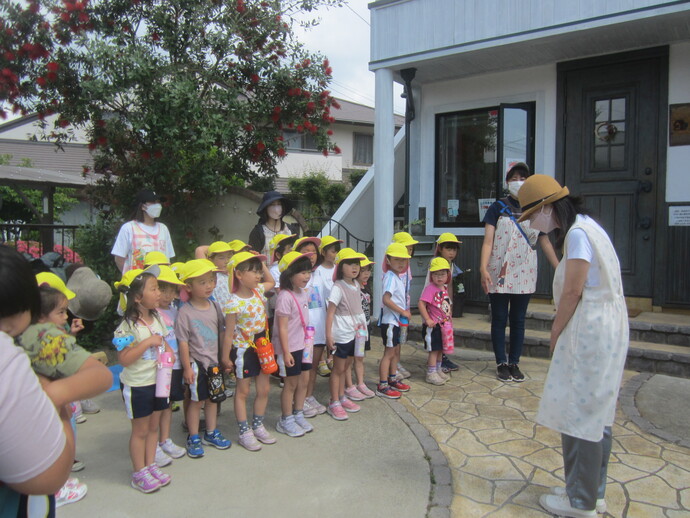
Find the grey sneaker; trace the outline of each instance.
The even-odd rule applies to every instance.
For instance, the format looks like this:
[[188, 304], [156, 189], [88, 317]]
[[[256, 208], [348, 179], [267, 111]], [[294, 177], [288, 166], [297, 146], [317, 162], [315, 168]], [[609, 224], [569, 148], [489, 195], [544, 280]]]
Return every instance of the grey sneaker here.
[[100, 412], [100, 408], [92, 399], [80, 400], [82, 411], [85, 414], [95, 414]]
[[313, 431], [314, 427], [305, 419], [305, 415], [303, 411], [299, 411], [294, 414], [295, 422], [303, 429], [305, 433], [309, 433]]
[[286, 434], [291, 437], [299, 437], [303, 436], [306, 432], [296, 423], [294, 414], [283, 418], [281, 418], [276, 425], [276, 430], [280, 433]]

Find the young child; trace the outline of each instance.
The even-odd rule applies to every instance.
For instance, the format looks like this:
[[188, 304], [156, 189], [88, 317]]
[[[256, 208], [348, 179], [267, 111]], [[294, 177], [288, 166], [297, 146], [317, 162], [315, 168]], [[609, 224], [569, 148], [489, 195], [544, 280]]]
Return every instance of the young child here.
[[[355, 401], [374, 397], [375, 393], [367, 387], [364, 381], [364, 356], [354, 356], [354, 368], [357, 384], [354, 385], [352, 379], [352, 369], [346, 370], [345, 389], [345, 395]], [[368, 282], [372, 274], [372, 265], [376, 264], [367, 258], [361, 261], [360, 266], [360, 272], [356, 280], [359, 284], [361, 289], [361, 303], [367, 326], [367, 331], [368, 335], [365, 345], [365, 352], [371, 349], [370, 339], [371, 297], [371, 293]]]
[[[393, 235], [393, 243], [398, 243], [404, 245], [411, 258], [414, 256], [414, 248], [420, 242], [413, 238], [408, 232], [398, 232]], [[402, 272], [400, 276], [405, 285], [407, 305], [408, 309], [410, 306], [410, 294], [412, 278], [411, 268], [408, 263], [406, 271]], [[410, 377], [411, 373], [400, 364], [400, 348], [398, 348], [396, 361], [397, 373], [396, 377], [397, 377], [399, 381]]]
[[[263, 423], [270, 388], [269, 375], [262, 372], [257, 352], [254, 344], [259, 337], [268, 337], [265, 292], [273, 288], [274, 283], [265, 263], [267, 257], [249, 252], [237, 252], [228, 265], [231, 291], [230, 303], [225, 310], [225, 319], [226, 333], [222, 353], [222, 364], [226, 372], [231, 371], [234, 363], [237, 382], [234, 407], [239, 429], [239, 444], [251, 452], [261, 450], [261, 444], [272, 444], [277, 441], [266, 429]], [[256, 396], [254, 402], [254, 413], [251, 427], [248, 423], [246, 404], [252, 378], [255, 379]]]
[[[334, 352], [334, 367], [330, 379], [331, 400], [327, 411], [335, 420], [348, 420], [347, 412], [358, 412], [361, 408], [345, 395], [345, 372], [350, 369], [356, 352], [356, 342], [361, 341], [362, 355], [367, 335], [367, 323], [362, 309], [360, 287], [356, 280], [360, 270], [360, 264], [366, 257], [350, 248], [344, 248], [336, 256], [336, 270], [333, 275], [334, 283], [329, 296], [326, 323], [326, 341], [328, 348]], [[355, 389], [358, 401], [365, 398]]]
[[[210, 367], [219, 365], [219, 348], [225, 334], [222, 311], [218, 303], [209, 299], [213, 293], [216, 283], [216, 266], [208, 259], [193, 259], [185, 264], [181, 278], [190, 299], [178, 309], [175, 327], [183, 372], [183, 380], [189, 387], [190, 399], [185, 418], [189, 433], [186, 446], [188, 456], [192, 458], [202, 458], [205, 452], [202, 443], [223, 450], [230, 448], [232, 442], [225, 438], [217, 428], [217, 404], [210, 400], [208, 371]], [[202, 439], [199, 434], [201, 408], [203, 408], [207, 427]]]
[[[319, 254], [317, 258], [317, 267], [314, 272], [312, 286], [319, 287], [324, 301], [323, 308], [314, 321], [315, 325], [315, 341], [318, 343], [325, 343], [325, 318], [328, 305], [327, 301], [334, 281], [335, 261], [336, 256], [340, 250], [343, 241], [328, 235], [322, 238], [319, 247]], [[328, 375], [332, 369], [333, 363], [333, 356], [332, 352], [325, 349], [326, 357], [317, 365], [318, 373], [322, 375]]]
[[[305, 416], [310, 418], [326, 412], [326, 407], [317, 401], [313, 394], [316, 380], [317, 370], [321, 363], [325, 369], [319, 372], [325, 376], [330, 375], [330, 371], [325, 363], [320, 361], [322, 357], [325, 346], [325, 334], [322, 343], [317, 341], [315, 336], [312, 369], [309, 374], [309, 383], [307, 389], [307, 396], [305, 400], [304, 411]], [[322, 318], [322, 313], [325, 326], [325, 301], [320, 286], [314, 287], [314, 275], [312, 274], [307, 287], [309, 302], [309, 320], [312, 326], [315, 327], [314, 322]], [[299, 239], [295, 242], [294, 249], [297, 252], [309, 255], [312, 266], [312, 271], [316, 269], [316, 265], [318, 256], [318, 248], [321, 243], [320, 239], [316, 237], [304, 237]]]
[[282, 257], [279, 264], [281, 272], [281, 289], [277, 297], [273, 338], [281, 375], [285, 380], [281, 396], [281, 404], [282, 416], [276, 426], [277, 431], [292, 437], [298, 437], [314, 430], [306, 420], [303, 412], [310, 372], [312, 366], [313, 344], [307, 342], [307, 328], [309, 322], [307, 285], [311, 276], [312, 265], [308, 255], [297, 252], [289, 252]]
[[239, 239], [236, 239], [228, 242], [228, 246], [232, 249], [233, 254], [241, 252], [250, 252], [252, 249], [252, 247]]
[[115, 331], [114, 343], [118, 351], [118, 361], [123, 367], [120, 377], [120, 386], [128, 417], [131, 421], [132, 431], [129, 443], [129, 448], [133, 471], [131, 483], [132, 487], [144, 493], [151, 493], [170, 483], [171, 477], [163, 472], [155, 462], [155, 454], [158, 443], [161, 412], [169, 406], [169, 399], [156, 397], [157, 356], [162, 351], [173, 352], [163, 337], [166, 333], [165, 327], [156, 310], [159, 305], [160, 293], [156, 276], [159, 270], [157, 266], [152, 266], [145, 270], [131, 270], [124, 274], [122, 280], [114, 284], [116, 288], [125, 295], [126, 303], [123, 320]]
[[166, 257], [164, 253], [157, 251], [152, 251], [147, 253], [144, 257], [144, 267], [155, 265], [163, 265], [170, 266], [170, 260]]
[[165, 340], [175, 354], [175, 360], [171, 377], [170, 406], [161, 412], [159, 440], [155, 457], [156, 464], [160, 467], [168, 466], [174, 459], [180, 458], [186, 453], [185, 449], [175, 444], [170, 437], [170, 432], [172, 416], [172, 403], [184, 400], [183, 372], [180, 360], [178, 344], [174, 329], [178, 309], [172, 304], [178, 295], [179, 288], [184, 285], [169, 266], [159, 265], [160, 272], [157, 277], [160, 294], [158, 312], [166, 330]]
[[270, 259], [268, 264], [271, 275], [275, 283], [274, 289], [266, 294], [269, 302], [268, 306], [269, 314], [269, 326], [273, 329], [273, 320], [276, 302], [276, 296], [280, 287], [280, 277], [281, 273], [279, 269], [279, 262], [282, 257], [291, 251], [297, 235], [276, 234], [269, 242], [269, 249]]
[[228, 282], [227, 265], [234, 253], [228, 244], [223, 241], [218, 241], [211, 244], [207, 249], [208, 259], [217, 267], [216, 280], [216, 286], [213, 291], [213, 298], [220, 306], [222, 310], [228, 305], [230, 297]]
[[429, 353], [427, 367], [426, 382], [435, 385], [444, 385], [450, 377], [442, 371], [443, 340], [442, 335], [442, 325], [450, 320], [452, 315], [451, 308], [451, 303], [447, 287], [452, 281], [450, 265], [448, 261], [441, 257], [435, 257], [431, 262], [428, 275], [430, 282], [424, 289], [419, 300], [419, 310], [423, 319], [422, 334], [424, 338], [425, 350]]
[[377, 395], [393, 399], [401, 398], [401, 392], [408, 391], [410, 387], [397, 379], [397, 358], [399, 358], [400, 340], [400, 318], [404, 317], [409, 320], [411, 316], [407, 299], [407, 290], [401, 277], [408, 269], [410, 256], [404, 245], [397, 243], [393, 243], [387, 248], [383, 266], [384, 274], [382, 287], [383, 293], [382, 300], [383, 306], [379, 324], [384, 346], [384, 353], [379, 365], [379, 383], [376, 391]]
[[[452, 277], [448, 285], [449, 296], [451, 304], [451, 316], [452, 314], [453, 290], [453, 279], [463, 272], [454, 262], [457, 256], [459, 250], [459, 246], [462, 242], [458, 240], [456, 236], [450, 233], [442, 233], [436, 241], [436, 248], [434, 257], [441, 257], [447, 260], [451, 268], [451, 273]], [[442, 353], [442, 369], [441, 374], [452, 371], [457, 371], [460, 367], [450, 360], [446, 355]]]

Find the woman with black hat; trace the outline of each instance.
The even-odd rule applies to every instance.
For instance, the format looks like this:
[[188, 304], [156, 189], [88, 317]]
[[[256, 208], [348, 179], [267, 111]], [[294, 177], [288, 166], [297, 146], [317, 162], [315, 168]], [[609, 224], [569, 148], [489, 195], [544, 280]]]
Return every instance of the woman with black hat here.
[[[554, 268], [558, 265], [558, 260], [547, 235], [530, 228], [529, 223], [518, 223], [521, 211], [517, 196], [518, 191], [527, 178], [532, 174], [525, 163], [519, 162], [508, 169], [506, 179], [509, 195], [493, 203], [487, 211], [484, 219], [485, 232], [480, 259], [480, 271], [482, 287], [489, 297], [491, 312], [491, 334], [497, 369], [497, 380], [522, 382], [525, 378], [518, 366], [523, 346], [525, 329], [525, 317], [531, 294], [536, 291], [537, 271], [537, 254], [534, 248], [538, 241], [547, 258]], [[507, 320], [510, 324], [510, 349], [506, 359], [506, 340], [505, 331]]]
[[256, 212], [259, 217], [259, 221], [249, 234], [248, 243], [255, 251], [270, 258], [268, 247], [271, 240], [274, 236], [279, 234], [292, 235], [293, 233], [283, 219], [292, 209], [291, 201], [277, 191], [268, 191], [264, 195], [262, 200]]
[[553, 294], [557, 310], [551, 331], [550, 347], [553, 354], [536, 418], [537, 423], [561, 433], [566, 487], [552, 487], [552, 494], [540, 496], [540, 504], [551, 513], [565, 517], [593, 517], [606, 511], [605, 494], [608, 462], [612, 444], [612, 426], [629, 343], [629, 326], [619, 261], [614, 246], [606, 232], [584, 209], [582, 199], [570, 196], [568, 189], [549, 176], [535, 175], [527, 180], [520, 191], [519, 198], [523, 211], [520, 221], [530, 220], [532, 228], [548, 233], [556, 228], [556, 245], [563, 253], [563, 258], [554, 275]]
[[122, 225], [120, 229], [111, 253], [114, 257], [117, 267], [123, 274], [132, 269], [144, 269], [144, 258], [147, 253], [153, 251], [162, 252], [170, 260], [175, 254], [168, 228], [164, 224], [157, 221], [162, 209], [161, 200], [157, 194], [150, 190], [141, 190], [136, 197], [134, 205], [134, 212], [132, 220]]

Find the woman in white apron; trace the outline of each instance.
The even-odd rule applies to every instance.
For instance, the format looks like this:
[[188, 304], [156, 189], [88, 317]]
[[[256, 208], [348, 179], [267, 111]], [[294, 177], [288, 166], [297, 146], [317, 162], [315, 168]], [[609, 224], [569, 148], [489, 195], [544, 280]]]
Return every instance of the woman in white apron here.
[[611, 430], [629, 342], [628, 322], [619, 262], [612, 242], [601, 226], [584, 212], [581, 199], [570, 197], [568, 189], [549, 176], [537, 175], [527, 179], [518, 194], [523, 211], [520, 221], [529, 219], [531, 227], [545, 233], [557, 229], [557, 247], [563, 251], [563, 259], [556, 270], [553, 285], [553, 293], [557, 311], [551, 333], [551, 350], [553, 354], [536, 419], [538, 423], [561, 433], [566, 484], [565, 488], [553, 488], [553, 494], [540, 497], [540, 504], [548, 511], [563, 517], [587, 517], [605, 511], [606, 475], [612, 440]]

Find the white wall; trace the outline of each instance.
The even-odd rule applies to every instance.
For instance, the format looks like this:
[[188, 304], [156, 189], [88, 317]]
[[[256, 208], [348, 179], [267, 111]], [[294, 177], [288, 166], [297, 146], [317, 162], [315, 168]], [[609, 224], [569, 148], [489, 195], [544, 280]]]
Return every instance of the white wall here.
[[[426, 234], [437, 235], [443, 232], [451, 232], [461, 235], [483, 235], [483, 228], [434, 228], [435, 148], [435, 118], [436, 114], [494, 106], [504, 103], [512, 103], [536, 101], [535, 128], [535, 172], [554, 176], [555, 162], [556, 107], [556, 64], [474, 77], [423, 85], [421, 107], [418, 111], [421, 138], [419, 144], [419, 168], [411, 167], [410, 188], [411, 216], [416, 219], [419, 206], [425, 206], [427, 214]], [[417, 146], [413, 145], [410, 153], [415, 153]], [[417, 162], [413, 155], [411, 163]]]
[[294, 151], [288, 153], [277, 165], [277, 172], [279, 177], [283, 178], [300, 177], [313, 172], [323, 172], [327, 175], [329, 179], [340, 181], [342, 178], [342, 156], [330, 154], [327, 158], [320, 152], [312, 152]]
[[[690, 146], [668, 146], [667, 151], [667, 169], [666, 202], [690, 202], [690, 154]], [[669, 104], [690, 103], [690, 43], [684, 43], [670, 46], [669, 67]]]

